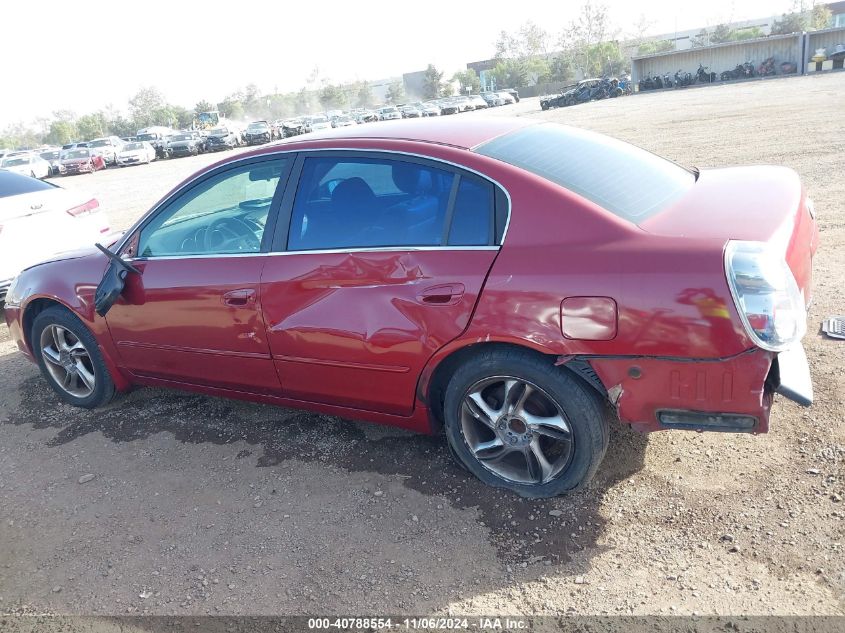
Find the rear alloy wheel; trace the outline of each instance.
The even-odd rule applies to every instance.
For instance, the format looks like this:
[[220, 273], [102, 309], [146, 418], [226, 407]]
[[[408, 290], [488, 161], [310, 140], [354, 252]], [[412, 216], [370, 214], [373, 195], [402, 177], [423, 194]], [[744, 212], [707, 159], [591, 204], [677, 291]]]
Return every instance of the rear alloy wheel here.
[[39, 313], [34, 321], [31, 338], [34, 353], [42, 373], [56, 393], [67, 403], [84, 408], [94, 408], [108, 403], [114, 395], [115, 388], [104, 362], [95, 338], [78, 318], [63, 307], [56, 306]]
[[525, 497], [549, 497], [572, 491], [589, 481], [596, 471], [606, 451], [608, 439], [608, 422], [604, 405], [596, 392], [567, 370], [555, 367], [550, 360], [527, 351], [497, 349], [485, 352], [457, 370], [447, 388], [444, 408], [447, 437], [453, 452], [466, 468], [487, 484], [509, 489]]

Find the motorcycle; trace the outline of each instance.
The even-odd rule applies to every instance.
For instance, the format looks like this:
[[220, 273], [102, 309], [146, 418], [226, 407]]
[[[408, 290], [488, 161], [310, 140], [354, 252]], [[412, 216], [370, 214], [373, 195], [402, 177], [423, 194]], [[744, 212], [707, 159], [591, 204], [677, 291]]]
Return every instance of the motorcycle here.
[[668, 72], [663, 75], [663, 84], [665, 88], [672, 88], [674, 84]]
[[742, 72], [741, 76], [745, 78], [750, 78], [756, 75], [755, 67], [752, 61], [747, 61], [741, 66]]
[[745, 66], [742, 64], [738, 64], [735, 69], [728, 71], [723, 71], [720, 77], [722, 81], [727, 81], [731, 80], [738, 79], [744, 76], [745, 72]]
[[708, 67], [704, 67], [700, 62], [696, 75], [698, 81], [704, 83], [712, 83], [716, 81], [716, 73], [708, 71]]
[[654, 89], [654, 83], [651, 77], [646, 77], [638, 81], [639, 91], [643, 91], [650, 90]]
[[681, 87], [692, 85], [695, 81], [695, 77], [691, 73], [682, 71], [680, 68], [674, 75], [674, 85], [676, 88]]
[[623, 95], [623, 90], [619, 87], [620, 81], [617, 77], [611, 77], [609, 78], [603, 78], [600, 86], [606, 93], [606, 97], [613, 98]]
[[758, 68], [757, 72], [759, 76], [763, 76], [762, 77], [774, 75], [776, 74], [774, 57], [772, 56], [763, 61]]

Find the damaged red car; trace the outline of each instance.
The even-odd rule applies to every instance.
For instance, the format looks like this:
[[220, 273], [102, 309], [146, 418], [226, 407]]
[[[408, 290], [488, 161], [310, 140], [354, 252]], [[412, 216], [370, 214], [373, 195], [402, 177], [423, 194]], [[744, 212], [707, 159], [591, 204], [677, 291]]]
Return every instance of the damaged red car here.
[[114, 245], [66, 255], [23, 271], [7, 291], [5, 317], [19, 349], [39, 365], [46, 381], [65, 403], [95, 408], [136, 385], [164, 386], [281, 405], [445, 435], [456, 459], [484, 482], [534, 498], [562, 494], [583, 485], [596, 471], [606, 451], [612, 416], [643, 432], [669, 429], [765, 433], [775, 393], [809, 406], [813, 391], [802, 345], [810, 296], [812, 258], [819, 241], [813, 207], [796, 173], [780, 166], [692, 170], [617, 140], [579, 129], [506, 117], [457, 122], [447, 118], [356, 126], [288, 140], [222, 161], [189, 178], [164, 197]]
[[62, 175], [67, 175], [85, 173], [93, 173], [107, 167], [103, 155], [92, 149], [82, 147], [68, 150], [63, 152], [60, 156], [59, 171]]

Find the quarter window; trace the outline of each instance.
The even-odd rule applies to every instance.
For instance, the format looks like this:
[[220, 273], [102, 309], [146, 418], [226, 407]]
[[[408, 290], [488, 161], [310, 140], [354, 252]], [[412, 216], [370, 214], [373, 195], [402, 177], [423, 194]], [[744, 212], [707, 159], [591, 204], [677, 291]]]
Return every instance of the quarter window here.
[[194, 187], [171, 203], [146, 226], [140, 232], [138, 254], [142, 257], [255, 253], [260, 251], [270, 207], [281, 177], [285, 170], [287, 159], [278, 159], [243, 166], [223, 172]]
[[455, 200], [454, 208], [449, 231], [448, 244], [454, 246], [480, 246], [492, 243], [493, 209], [493, 188], [491, 184], [476, 177], [462, 175]]

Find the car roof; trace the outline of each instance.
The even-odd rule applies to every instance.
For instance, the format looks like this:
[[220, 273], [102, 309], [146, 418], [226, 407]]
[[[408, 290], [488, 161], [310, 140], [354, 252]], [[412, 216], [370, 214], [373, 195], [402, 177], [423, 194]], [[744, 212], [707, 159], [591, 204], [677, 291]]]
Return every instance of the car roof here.
[[[459, 120], [449, 117], [432, 117], [421, 119], [407, 119], [381, 122], [377, 125], [335, 129], [310, 133], [307, 140], [334, 138], [361, 139], [397, 139], [446, 145], [467, 149], [473, 148], [492, 139], [524, 127], [536, 124], [536, 120], [508, 117], [472, 117], [472, 120]], [[289, 142], [302, 142], [302, 139], [292, 138]]]

